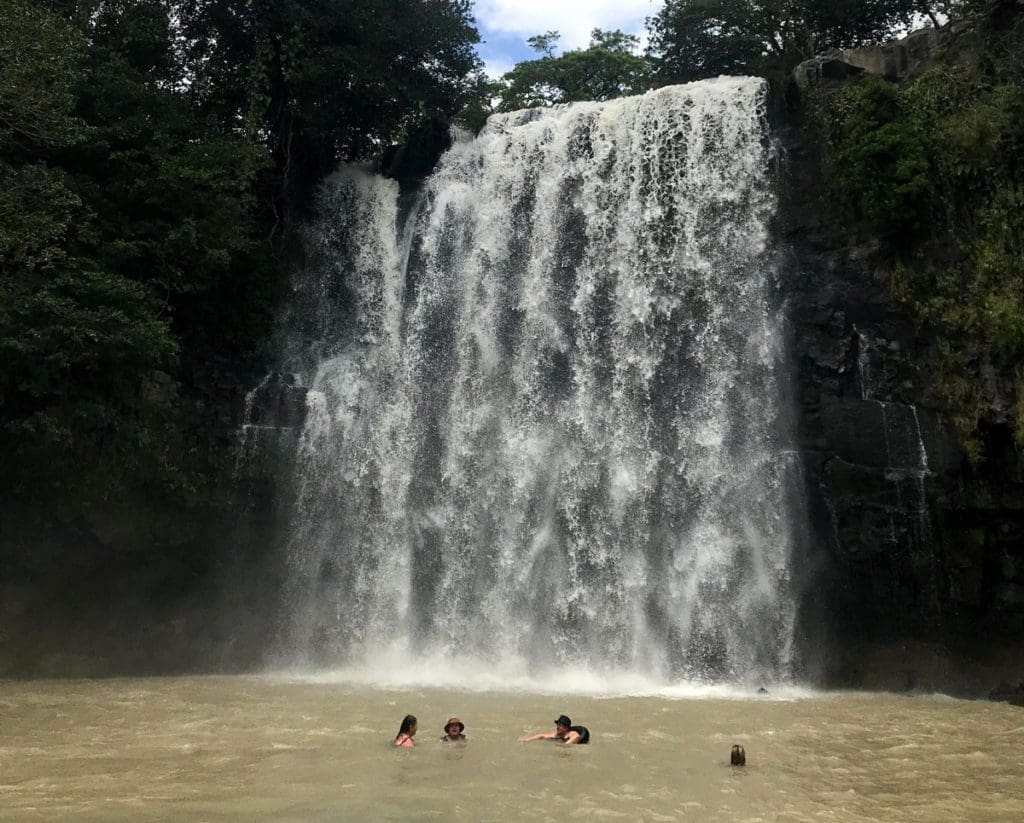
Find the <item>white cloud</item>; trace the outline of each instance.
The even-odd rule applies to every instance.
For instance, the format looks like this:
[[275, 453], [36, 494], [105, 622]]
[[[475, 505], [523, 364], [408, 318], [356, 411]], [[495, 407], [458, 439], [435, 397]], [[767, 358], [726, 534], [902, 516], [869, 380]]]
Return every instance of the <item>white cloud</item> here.
[[642, 33], [645, 18], [656, 14], [662, 6], [662, 0], [477, 0], [475, 14], [483, 29], [520, 36], [524, 38], [550, 30], [557, 30], [563, 35], [559, 45], [564, 49], [584, 47], [589, 43], [591, 29], [618, 29], [637, 34]]
[[493, 79], [499, 79], [514, 68], [515, 61], [505, 58], [498, 58], [494, 59], [489, 59], [484, 61], [484, 70], [487, 75]]

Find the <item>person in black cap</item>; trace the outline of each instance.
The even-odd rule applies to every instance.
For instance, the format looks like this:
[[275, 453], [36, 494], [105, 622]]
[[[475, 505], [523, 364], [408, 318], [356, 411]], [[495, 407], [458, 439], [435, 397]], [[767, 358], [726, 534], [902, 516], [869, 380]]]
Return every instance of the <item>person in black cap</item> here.
[[555, 731], [551, 733], [540, 733], [519, 738], [518, 742], [524, 743], [539, 740], [554, 740], [569, 744], [589, 744], [590, 731], [585, 726], [573, 726], [570, 718], [562, 713], [555, 721]]

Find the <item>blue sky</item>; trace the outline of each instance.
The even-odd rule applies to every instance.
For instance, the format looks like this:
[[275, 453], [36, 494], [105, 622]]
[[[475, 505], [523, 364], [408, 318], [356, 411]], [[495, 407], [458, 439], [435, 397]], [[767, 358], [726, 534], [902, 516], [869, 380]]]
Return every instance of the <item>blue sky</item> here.
[[589, 33], [593, 28], [620, 29], [629, 33], [644, 34], [644, 19], [657, 13], [662, 5], [662, 0], [475, 0], [475, 15], [483, 41], [477, 48], [490, 74], [499, 75], [512, 68], [515, 63], [536, 56], [525, 43], [526, 38], [550, 30], [557, 30], [562, 34], [561, 49], [584, 47], [589, 41]]

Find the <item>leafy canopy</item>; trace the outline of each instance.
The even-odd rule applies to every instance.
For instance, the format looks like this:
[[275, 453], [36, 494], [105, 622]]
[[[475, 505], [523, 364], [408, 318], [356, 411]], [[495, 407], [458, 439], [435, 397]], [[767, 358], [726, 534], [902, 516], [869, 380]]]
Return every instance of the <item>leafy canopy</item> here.
[[662, 10], [647, 21], [650, 32], [649, 53], [656, 62], [658, 80], [662, 83], [685, 82], [726, 74], [754, 74], [763, 76], [792, 69], [797, 63], [829, 49], [854, 47], [887, 39], [909, 24], [917, 13], [931, 14], [937, 7], [937, 3], [921, 0], [666, 0]]
[[159, 371], [187, 380], [189, 367], [213, 357], [257, 357], [269, 340], [300, 206], [313, 185], [340, 160], [369, 158], [431, 116], [451, 117], [479, 92], [479, 70], [469, 0], [0, 0], [0, 406], [0, 460], [20, 471], [5, 473], [0, 489], [41, 500], [57, 488], [84, 502], [132, 486], [184, 492], [203, 482], [198, 446], [180, 427], [173, 404], [150, 388]]
[[594, 29], [588, 48], [569, 51], [558, 57], [554, 56], [560, 34], [552, 31], [528, 39], [528, 44], [542, 56], [534, 60], [522, 62], [504, 76], [500, 107], [504, 111], [588, 100], [602, 101], [642, 92], [649, 88], [650, 76], [648, 60], [638, 54], [639, 38], [619, 31]]
[[180, 10], [190, 67], [195, 75], [195, 96], [200, 106], [243, 121], [253, 136], [268, 146], [287, 198], [294, 204], [340, 160], [359, 160], [377, 156], [388, 145], [401, 139], [427, 117], [453, 118], [472, 98], [481, 64], [473, 48], [479, 38], [473, 23], [469, 0], [182, 0]]

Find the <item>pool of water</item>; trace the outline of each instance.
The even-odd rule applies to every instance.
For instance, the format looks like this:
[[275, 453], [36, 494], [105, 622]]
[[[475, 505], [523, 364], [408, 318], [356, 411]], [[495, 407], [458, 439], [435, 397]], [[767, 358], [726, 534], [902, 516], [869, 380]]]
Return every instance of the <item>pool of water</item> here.
[[[587, 819], [730, 821], [1010, 821], [1024, 818], [1024, 710], [1001, 704], [965, 702], [947, 698], [857, 694], [805, 696], [779, 691], [760, 697], [691, 692], [689, 697], [604, 697], [405, 686], [385, 689], [331, 678], [218, 677], [202, 678], [0, 682], [0, 820], [365, 820], [456, 819], [480, 821]], [[518, 744], [515, 739], [527, 731], [548, 731], [561, 712], [592, 729], [592, 745], [577, 748], [544, 742]], [[415, 750], [396, 749], [389, 744], [406, 712], [420, 719]], [[468, 745], [455, 747], [440, 743], [443, 721], [453, 713], [465, 720]], [[747, 748], [747, 767], [735, 770], [727, 762], [734, 742]]]

